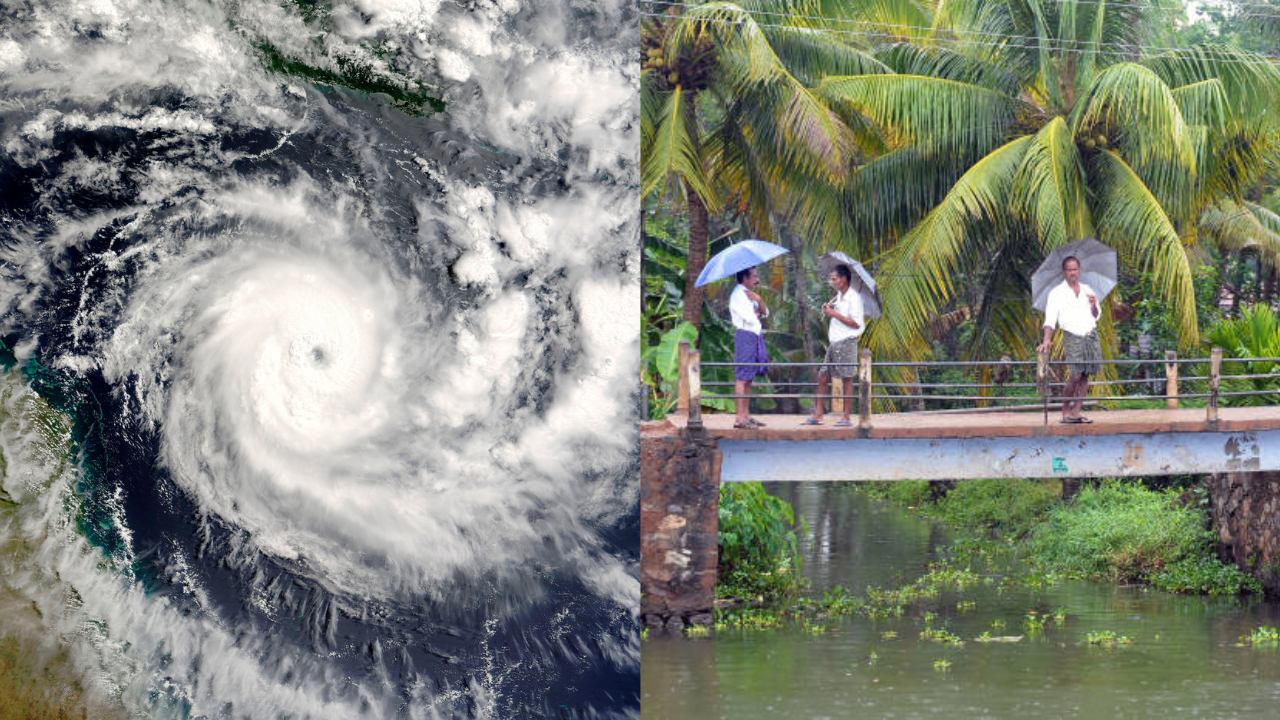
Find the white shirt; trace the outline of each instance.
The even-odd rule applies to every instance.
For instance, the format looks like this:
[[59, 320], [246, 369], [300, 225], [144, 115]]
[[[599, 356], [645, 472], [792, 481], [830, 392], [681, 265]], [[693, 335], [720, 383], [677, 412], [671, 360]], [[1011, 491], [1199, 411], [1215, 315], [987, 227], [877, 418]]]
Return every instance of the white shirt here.
[[828, 336], [832, 344], [848, 338], [855, 338], [861, 335], [865, 327], [864, 309], [861, 296], [851, 285], [842, 295], [837, 297], [832, 306], [835, 311], [846, 318], [855, 321], [859, 326], [856, 330], [835, 317], [830, 318]]
[[755, 304], [747, 294], [747, 288], [739, 282], [731, 294], [729, 304], [731, 319], [735, 329], [748, 331], [758, 335], [762, 335], [762, 326], [759, 318], [756, 313]]
[[1065, 331], [1078, 336], [1085, 336], [1095, 329], [1097, 320], [1092, 313], [1088, 299], [1089, 294], [1097, 295], [1092, 288], [1083, 283], [1079, 283], [1079, 294], [1074, 293], [1065, 279], [1061, 284], [1052, 289], [1048, 295], [1043, 326], [1049, 328], [1060, 327]]

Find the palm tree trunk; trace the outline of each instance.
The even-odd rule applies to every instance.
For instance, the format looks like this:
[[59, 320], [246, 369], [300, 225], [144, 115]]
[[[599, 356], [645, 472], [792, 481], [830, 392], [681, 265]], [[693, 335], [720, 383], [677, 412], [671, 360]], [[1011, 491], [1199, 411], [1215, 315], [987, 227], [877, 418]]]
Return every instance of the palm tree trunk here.
[[794, 260], [793, 287], [793, 301], [795, 305], [799, 337], [801, 338], [805, 361], [811, 361], [814, 353], [812, 335], [807, 319], [808, 312], [807, 297], [805, 290], [806, 284], [805, 269], [803, 263], [803, 254], [804, 244], [795, 234], [789, 234], [791, 255]]
[[709, 227], [708, 211], [700, 198], [685, 182], [685, 191], [689, 213], [690, 231], [685, 283], [683, 318], [701, 330], [701, 325], [704, 291], [694, 285], [706, 262], [708, 249]]

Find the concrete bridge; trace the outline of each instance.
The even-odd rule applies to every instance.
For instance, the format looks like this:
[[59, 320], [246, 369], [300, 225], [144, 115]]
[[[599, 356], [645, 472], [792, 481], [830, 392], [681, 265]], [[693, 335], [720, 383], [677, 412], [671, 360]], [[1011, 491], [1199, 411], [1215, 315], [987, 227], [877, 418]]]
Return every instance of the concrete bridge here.
[[[1216, 350], [1210, 358], [1171, 362], [1163, 394], [1141, 396], [1166, 402], [1162, 409], [1093, 411], [1091, 424], [1060, 424], [1050, 414], [1052, 396], [1051, 364], [1043, 357], [1035, 363], [1037, 396], [1023, 399], [1036, 404], [1029, 411], [910, 412], [873, 414], [869, 411], [876, 398], [869, 356], [864, 354], [860, 370], [858, 422], [852, 427], [802, 425], [803, 415], [761, 415], [765, 428], [735, 429], [731, 414], [702, 414], [701, 366], [695, 352], [687, 351], [681, 362], [679, 410], [660, 423], [642, 423], [642, 617], [652, 626], [710, 622], [716, 577], [719, 483], [749, 481], [850, 481], [914, 479], [943, 480], [990, 478], [1084, 478], [1207, 473], [1240, 486], [1280, 478], [1280, 406], [1218, 407], [1222, 396], [1259, 394], [1253, 391], [1220, 392], [1222, 380], [1264, 378], [1257, 374], [1222, 375], [1222, 357]], [[1177, 366], [1186, 363], [1205, 363], [1210, 369], [1205, 392], [1178, 394]], [[1204, 408], [1177, 407], [1179, 400], [1204, 398]], [[1264, 554], [1280, 556], [1280, 548], [1271, 548]]]

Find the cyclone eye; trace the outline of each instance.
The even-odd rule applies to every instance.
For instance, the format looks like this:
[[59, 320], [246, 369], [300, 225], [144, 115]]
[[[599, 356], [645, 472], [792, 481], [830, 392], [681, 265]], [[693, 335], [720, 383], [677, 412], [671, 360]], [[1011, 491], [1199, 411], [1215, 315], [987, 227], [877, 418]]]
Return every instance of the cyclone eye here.
[[309, 357], [314, 366], [322, 368], [326, 366], [328, 358], [323, 348], [316, 346], [310, 350]]

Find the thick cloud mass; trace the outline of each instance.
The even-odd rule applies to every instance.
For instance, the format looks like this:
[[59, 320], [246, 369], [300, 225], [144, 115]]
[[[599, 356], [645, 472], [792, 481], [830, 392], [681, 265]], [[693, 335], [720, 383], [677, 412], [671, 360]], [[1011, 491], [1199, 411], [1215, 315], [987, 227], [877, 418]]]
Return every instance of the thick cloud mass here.
[[[78, 428], [60, 449], [33, 454], [20, 448], [39, 440], [27, 426], [5, 429], [5, 492], [21, 502], [0, 521], [4, 553], [6, 587], [39, 606], [47, 634], [70, 649], [88, 684], [134, 713], [168, 716], [422, 717], [548, 715], [562, 705], [581, 717], [638, 715], [637, 554], [633, 539], [638, 489], [633, 389], [638, 350], [638, 104], [634, 12], [627, 4], [343, 0], [329, 4], [53, 0], [37, 5], [0, 0], [0, 330], [21, 362], [40, 362]], [[269, 52], [338, 75], [357, 66], [392, 84], [412, 83], [444, 99], [445, 114], [418, 118], [389, 107], [388, 99], [267, 71]]]

